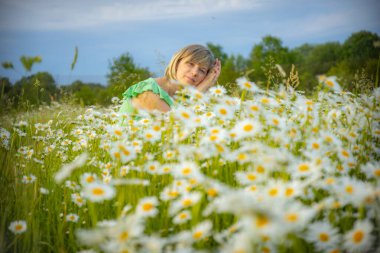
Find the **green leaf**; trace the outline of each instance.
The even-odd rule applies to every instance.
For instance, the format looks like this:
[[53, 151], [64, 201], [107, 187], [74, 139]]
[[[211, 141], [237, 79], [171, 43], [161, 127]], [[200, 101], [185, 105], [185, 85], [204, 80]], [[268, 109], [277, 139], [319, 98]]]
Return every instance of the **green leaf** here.
[[14, 69], [13, 63], [11, 62], [3, 62], [2, 65], [3, 68], [6, 69]]
[[71, 64], [71, 72], [73, 70], [76, 64], [78, 56], [78, 47], [75, 47], [75, 51], [74, 58]]

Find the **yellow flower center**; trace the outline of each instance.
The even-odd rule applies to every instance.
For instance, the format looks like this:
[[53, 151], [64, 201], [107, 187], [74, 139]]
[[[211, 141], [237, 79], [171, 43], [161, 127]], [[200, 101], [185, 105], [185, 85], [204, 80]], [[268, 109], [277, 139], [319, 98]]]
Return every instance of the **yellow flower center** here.
[[119, 240], [122, 241], [126, 241], [128, 239], [129, 235], [130, 234], [126, 231], [123, 231], [119, 236]]
[[15, 230], [18, 231], [22, 230], [23, 228], [24, 227], [20, 224], [18, 224], [15, 226]]
[[199, 239], [203, 236], [203, 232], [201, 231], [197, 231], [193, 234], [193, 238], [195, 239]]
[[302, 164], [300, 166], [299, 164], [298, 170], [301, 172], [305, 172], [310, 170], [308, 169], [310, 169], [308, 164]]
[[269, 224], [269, 219], [265, 216], [259, 216], [256, 220], [256, 226], [260, 228], [261, 228]]
[[253, 130], [253, 126], [251, 125], [245, 125], [243, 128], [244, 131], [249, 132]]
[[359, 230], [360, 231], [356, 231], [353, 235], [352, 238], [354, 242], [354, 243], [358, 244], [359, 243], [363, 240], [364, 236], [364, 232]]
[[147, 212], [148, 211], [152, 210], [154, 206], [153, 205], [152, 203], [145, 203], [142, 205], [142, 209]]
[[293, 213], [291, 214], [287, 214], [286, 216], [286, 220], [289, 222], [296, 222], [298, 219], [298, 215]]
[[214, 188], [209, 188], [207, 192], [208, 196], [213, 197], [215, 197], [218, 193], [216, 189]]
[[319, 234], [319, 239], [320, 241], [325, 242], [329, 241], [329, 235], [327, 233], [323, 233], [323, 232]]
[[92, 191], [93, 194], [97, 196], [105, 195], [104, 194], [104, 189], [103, 189], [99, 187], [100, 188], [94, 188]]

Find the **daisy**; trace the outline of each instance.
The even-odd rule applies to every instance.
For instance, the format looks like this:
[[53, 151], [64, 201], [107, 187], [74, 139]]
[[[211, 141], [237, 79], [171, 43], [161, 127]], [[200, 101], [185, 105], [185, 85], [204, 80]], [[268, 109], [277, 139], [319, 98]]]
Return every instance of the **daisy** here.
[[248, 81], [246, 77], [242, 77], [237, 79], [236, 82], [240, 89], [249, 91], [254, 92], [261, 91], [261, 89], [259, 89], [257, 85], [253, 82]]
[[171, 185], [166, 187], [161, 191], [160, 195], [160, 199], [164, 201], [169, 201], [174, 199], [180, 196], [181, 192], [181, 188], [177, 186], [175, 186]]
[[219, 85], [218, 85], [211, 87], [209, 90], [209, 91], [212, 96], [219, 97], [224, 95], [225, 93], [226, 95], [226, 90], [223, 86]]
[[140, 199], [140, 200], [136, 208], [136, 211], [139, 216], [146, 217], [153, 217], [158, 213], [157, 204], [158, 206], [158, 201], [156, 197], [147, 197]]
[[111, 156], [114, 160], [119, 160], [123, 163], [127, 163], [127, 162], [131, 161], [136, 158], [136, 152], [134, 148], [132, 148], [121, 142], [116, 142], [114, 143], [113, 143], [111, 148], [109, 151], [109, 152]]
[[32, 183], [36, 181], [36, 177], [32, 174], [31, 174], [27, 176], [25, 174], [22, 179], [22, 183], [27, 184]]
[[84, 185], [93, 183], [97, 180], [97, 176], [93, 173], [86, 173], [82, 174], [80, 181], [81, 181], [81, 185]]
[[374, 239], [371, 233], [373, 229], [373, 225], [367, 220], [357, 220], [355, 223], [353, 228], [344, 235], [344, 240], [343, 244], [345, 249], [349, 252], [367, 252], [368, 249], [372, 246], [373, 240]]
[[374, 162], [369, 162], [364, 165], [361, 166], [361, 170], [366, 174], [368, 178], [373, 178], [379, 181], [380, 181], [380, 162], [372, 161]]
[[212, 226], [212, 225], [211, 221], [207, 220], [197, 224], [197, 226], [196, 227], [192, 229], [192, 237], [194, 241], [198, 241], [203, 239], [211, 234]]
[[314, 244], [319, 251], [323, 251], [334, 247], [337, 246], [340, 241], [340, 235], [338, 229], [334, 227], [329, 223], [328, 222], [320, 221], [321, 222], [317, 222], [310, 224], [312, 225], [308, 225], [308, 230], [306, 234], [306, 240]]
[[199, 178], [201, 177], [201, 173], [199, 168], [197, 164], [194, 162], [189, 161], [185, 161], [181, 163], [176, 165], [174, 173], [174, 175], [178, 177], [179, 178]]
[[337, 81], [337, 77], [335, 76], [326, 77], [325, 75], [320, 75], [322, 76], [318, 76], [318, 78], [319, 82], [323, 84], [326, 87], [335, 92], [341, 92], [342, 89]]
[[151, 129], [147, 130], [140, 134], [144, 140], [149, 142], [152, 143], [156, 142], [156, 141], [160, 140], [161, 136], [161, 132], [159, 131], [155, 131]]
[[26, 221], [22, 220], [19, 220], [11, 222], [8, 228], [15, 234], [20, 234], [24, 233], [27, 229], [27, 225]]
[[82, 194], [77, 193], [73, 193], [71, 196], [72, 201], [77, 205], [80, 207], [83, 206], [86, 202], [81, 195]]
[[283, 217], [282, 218], [283, 229], [292, 232], [299, 232], [304, 229], [312, 218], [313, 218], [315, 211], [311, 208], [306, 207], [301, 205], [302, 204], [295, 203], [291, 203], [291, 205], [285, 205], [283, 209], [280, 212], [279, 216]]
[[161, 171], [159, 171], [160, 166], [159, 162], [155, 161], [150, 161], [152, 162], [148, 162], [145, 166], [145, 171], [151, 174], [157, 174]]
[[257, 181], [258, 177], [259, 177], [257, 173], [253, 172], [235, 172], [235, 176], [237, 181], [238, 181], [240, 185], [250, 185]]
[[170, 213], [173, 214], [177, 213], [178, 211], [192, 206], [199, 202], [202, 196], [201, 193], [197, 192], [193, 192], [191, 193], [187, 193], [183, 194], [180, 198], [172, 202], [170, 208]]
[[112, 139], [112, 137], [118, 139], [120, 139], [124, 137], [124, 132], [123, 128], [119, 125], [107, 125], [106, 130], [109, 134], [111, 137]]
[[192, 216], [191, 217], [191, 213], [187, 210], [186, 210], [179, 212], [175, 217], [174, 215], [173, 222], [175, 224], [181, 224], [185, 223], [189, 220], [190, 220]]
[[252, 137], [256, 135], [261, 129], [261, 124], [257, 121], [255, 121], [251, 119], [244, 119], [246, 120], [238, 121], [235, 126], [232, 130], [232, 132], [236, 133], [236, 139], [240, 140], [241, 139], [248, 137]]
[[217, 104], [217, 105], [213, 107], [213, 111], [217, 117], [228, 120], [230, 120], [235, 116], [233, 108], [230, 108], [232, 107], [227, 105], [221, 104]]
[[66, 221], [70, 222], [74, 222], [75, 223], [79, 220], [79, 216], [75, 214], [69, 213], [71, 214], [66, 215]]
[[101, 201], [112, 199], [115, 195], [116, 194], [115, 190], [112, 186], [105, 184], [97, 182], [91, 184], [85, 185], [84, 192], [84, 196], [88, 199], [93, 202], [103, 202]]

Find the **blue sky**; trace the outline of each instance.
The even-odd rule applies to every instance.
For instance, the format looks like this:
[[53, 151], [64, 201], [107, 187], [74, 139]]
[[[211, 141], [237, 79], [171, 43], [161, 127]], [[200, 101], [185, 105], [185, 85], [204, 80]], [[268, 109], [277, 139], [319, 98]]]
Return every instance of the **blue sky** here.
[[[240, 54], [247, 58], [254, 45], [260, 42], [265, 35], [278, 36], [286, 47], [292, 48], [308, 43], [315, 44], [333, 41], [344, 42], [352, 33], [365, 30], [380, 34], [380, 0], [374, 0], [239, 0], [64, 0], [0, 0], [0, 62], [12, 61], [19, 73], [1, 68], [0, 75], [9, 77], [12, 82], [19, 80], [25, 74], [19, 62], [20, 56], [41, 56], [43, 62], [34, 66], [32, 72], [46, 71], [52, 74], [58, 84], [67, 84], [79, 79], [85, 82], [96, 82], [105, 84], [110, 62], [124, 53], [129, 52], [138, 66], [148, 68], [157, 76], [162, 74], [166, 64], [174, 52], [186, 45], [196, 43], [205, 44], [209, 42], [221, 45], [227, 54]], [[72, 72], [70, 68], [76, 45], [79, 50], [77, 65]]]

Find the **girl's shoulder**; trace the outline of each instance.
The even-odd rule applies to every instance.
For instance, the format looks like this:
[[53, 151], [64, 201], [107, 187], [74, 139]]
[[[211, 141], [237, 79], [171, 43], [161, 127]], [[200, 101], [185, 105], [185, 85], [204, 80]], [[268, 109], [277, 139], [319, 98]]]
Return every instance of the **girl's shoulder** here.
[[123, 97], [127, 99], [136, 97], [141, 94], [147, 91], [150, 91], [154, 93], [164, 100], [170, 105], [174, 104], [171, 98], [165, 90], [161, 87], [160, 83], [162, 82], [161, 78], [156, 78], [158, 79], [153, 78], [149, 78], [135, 84], [130, 87], [123, 93]]

